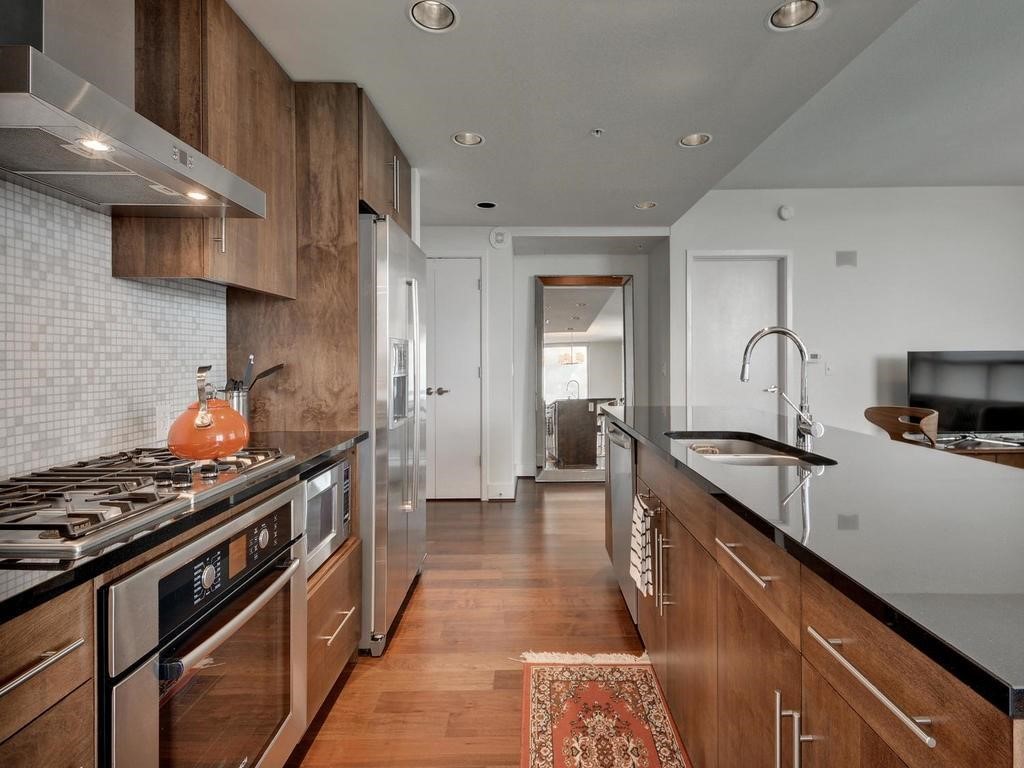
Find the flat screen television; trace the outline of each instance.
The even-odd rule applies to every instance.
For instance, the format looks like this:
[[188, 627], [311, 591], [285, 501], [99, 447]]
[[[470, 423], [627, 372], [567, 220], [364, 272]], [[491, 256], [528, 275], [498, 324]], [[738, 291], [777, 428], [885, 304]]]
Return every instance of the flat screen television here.
[[1024, 432], [1024, 351], [910, 351], [908, 355], [908, 403], [912, 406], [929, 408], [939, 411], [939, 433], [1008, 434]]

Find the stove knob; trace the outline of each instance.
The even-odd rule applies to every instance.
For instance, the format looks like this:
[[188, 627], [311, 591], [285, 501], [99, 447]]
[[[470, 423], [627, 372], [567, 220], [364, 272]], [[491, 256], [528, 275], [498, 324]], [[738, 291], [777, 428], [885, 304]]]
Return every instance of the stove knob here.
[[262, 528], [258, 536], [258, 544], [260, 549], [264, 549], [268, 546], [270, 538], [269, 532], [266, 528]]
[[203, 588], [208, 590], [212, 588], [216, 580], [217, 574], [216, 568], [212, 565], [208, 565], [202, 570], [201, 581]]

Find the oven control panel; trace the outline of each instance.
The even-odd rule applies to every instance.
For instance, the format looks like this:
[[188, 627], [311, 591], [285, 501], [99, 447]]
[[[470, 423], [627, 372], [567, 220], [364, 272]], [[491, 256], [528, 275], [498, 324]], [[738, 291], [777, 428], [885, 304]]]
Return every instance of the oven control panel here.
[[247, 528], [204, 552], [189, 563], [166, 575], [159, 581], [159, 623], [161, 637], [210, 603], [216, 600], [233, 585], [271, 558], [278, 555], [290, 540], [291, 506], [286, 504], [261, 518]]

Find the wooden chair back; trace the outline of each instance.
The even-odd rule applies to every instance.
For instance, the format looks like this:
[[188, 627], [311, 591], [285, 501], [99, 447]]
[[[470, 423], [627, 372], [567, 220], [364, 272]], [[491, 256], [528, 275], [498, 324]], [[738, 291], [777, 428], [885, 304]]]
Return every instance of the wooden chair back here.
[[923, 435], [932, 448], [937, 445], [938, 411], [925, 408], [905, 406], [874, 406], [866, 409], [863, 414], [867, 420], [887, 432], [891, 439], [921, 445], [922, 441], [912, 435]]

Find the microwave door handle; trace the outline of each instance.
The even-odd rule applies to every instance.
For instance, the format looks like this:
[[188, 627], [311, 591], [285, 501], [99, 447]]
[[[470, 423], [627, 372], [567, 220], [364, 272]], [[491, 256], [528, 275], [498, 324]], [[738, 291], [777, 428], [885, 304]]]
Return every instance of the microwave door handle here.
[[406, 283], [410, 290], [413, 333], [408, 371], [413, 395], [413, 408], [410, 432], [411, 436], [413, 461], [412, 468], [412, 491], [407, 506], [407, 511], [414, 512], [418, 507], [420, 451], [419, 429], [420, 419], [420, 399], [419, 394], [421, 358], [420, 337], [420, 318], [418, 288], [418, 281], [414, 278], [409, 278]]
[[248, 621], [271, 601], [281, 589], [285, 587], [294, 575], [300, 564], [300, 559], [294, 559], [284, 571], [267, 589], [216, 632], [200, 645], [179, 659], [180, 665], [179, 669], [182, 676], [195, 668], [208, 656], [233, 635]]

